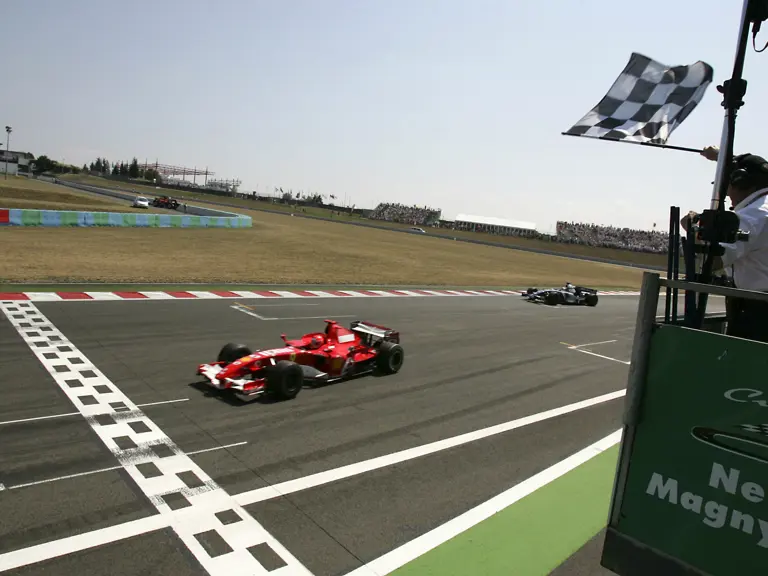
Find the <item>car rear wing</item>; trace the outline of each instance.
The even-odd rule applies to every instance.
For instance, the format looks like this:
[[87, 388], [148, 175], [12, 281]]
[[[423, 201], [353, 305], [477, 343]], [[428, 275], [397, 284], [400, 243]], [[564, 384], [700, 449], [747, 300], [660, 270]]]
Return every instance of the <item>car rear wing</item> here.
[[399, 342], [399, 332], [392, 329], [371, 323], [362, 321], [353, 321], [350, 325], [350, 330], [363, 334], [366, 334], [386, 341]]

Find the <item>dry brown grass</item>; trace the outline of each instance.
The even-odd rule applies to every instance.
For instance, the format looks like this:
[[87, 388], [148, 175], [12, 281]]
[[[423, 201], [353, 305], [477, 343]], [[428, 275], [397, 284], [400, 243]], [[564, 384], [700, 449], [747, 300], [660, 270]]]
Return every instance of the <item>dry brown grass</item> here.
[[20, 177], [6, 179], [0, 179], [0, 208], [97, 211], [106, 212], [138, 212], [142, 210], [108, 197], [101, 197], [49, 183], [45, 181]]
[[[569, 255], [588, 256], [652, 267], [657, 266], [667, 267], [667, 256], [663, 255], [608, 248], [583, 246], [548, 242], [543, 240], [500, 236], [468, 231], [457, 231], [437, 229], [430, 229], [429, 234], [486, 241], [531, 249], [542, 249]], [[227, 197], [217, 197], [210, 194], [156, 188], [134, 182], [125, 182], [104, 178], [80, 174], [62, 176], [62, 178], [104, 188], [132, 188], [139, 194], [148, 194], [152, 195], [167, 194], [199, 204], [208, 201], [217, 201], [248, 209], [259, 209], [286, 212], [296, 210], [287, 205]], [[332, 217], [339, 221], [360, 222], [368, 222], [358, 216], [350, 216], [346, 214], [337, 214]], [[329, 217], [331, 211], [321, 208], [306, 208], [306, 214], [316, 216]], [[374, 225], [400, 229], [409, 228], [411, 225], [377, 221], [369, 221]]]
[[153, 282], [365, 284], [511, 286], [560, 284], [564, 281], [602, 287], [638, 287], [642, 270], [465, 243], [269, 214], [257, 211], [247, 211], [253, 218], [253, 228], [247, 229], [0, 228], [0, 241], [5, 249], [0, 265], [0, 282]]

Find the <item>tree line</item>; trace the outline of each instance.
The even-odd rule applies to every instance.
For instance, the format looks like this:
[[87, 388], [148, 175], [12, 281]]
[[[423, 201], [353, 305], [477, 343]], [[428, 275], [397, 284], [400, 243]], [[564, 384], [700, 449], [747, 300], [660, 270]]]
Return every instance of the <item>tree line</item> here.
[[144, 169], [135, 158], [129, 163], [121, 162], [113, 164], [105, 158], [98, 158], [89, 164], [83, 164], [82, 168], [50, 159], [47, 155], [42, 155], [33, 160], [34, 166], [33, 173], [38, 174], [44, 173], [65, 174], [71, 174], [87, 173], [105, 175], [120, 176], [135, 179], [144, 179], [151, 182], [162, 183], [162, 176], [153, 168]]
[[162, 177], [156, 169], [152, 168], [145, 168], [139, 164], [135, 156], [130, 163], [120, 162], [111, 163], [108, 159], [99, 157], [87, 167], [84, 163], [82, 170], [87, 172], [105, 175], [120, 176], [135, 179], [143, 179], [151, 182], [162, 183]]

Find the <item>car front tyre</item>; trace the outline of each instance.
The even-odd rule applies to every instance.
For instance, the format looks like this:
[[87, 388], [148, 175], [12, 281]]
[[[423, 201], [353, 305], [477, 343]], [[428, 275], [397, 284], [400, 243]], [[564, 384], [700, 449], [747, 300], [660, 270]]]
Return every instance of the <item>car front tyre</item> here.
[[243, 344], [233, 343], [228, 343], [220, 350], [217, 360], [219, 362], [223, 362], [228, 364], [247, 356], [251, 355], [252, 351], [248, 347]]
[[289, 400], [295, 398], [299, 393], [303, 386], [304, 376], [301, 366], [293, 362], [283, 360], [278, 362], [275, 366], [271, 368], [267, 376], [266, 389], [268, 393], [282, 400]]

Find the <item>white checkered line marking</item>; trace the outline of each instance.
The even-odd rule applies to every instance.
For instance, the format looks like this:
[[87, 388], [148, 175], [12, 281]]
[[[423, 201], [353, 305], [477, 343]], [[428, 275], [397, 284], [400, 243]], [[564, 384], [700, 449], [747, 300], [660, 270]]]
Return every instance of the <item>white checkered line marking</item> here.
[[[63, 391], [157, 510], [165, 526], [170, 526], [210, 576], [310, 574], [308, 570], [217, 484], [62, 334], [31, 302], [2, 302], [0, 308], [17, 331]], [[281, 559], [282, 566], [270, 572], [255, 558], [255, 551], [268, 548]], [[4, 567], [3, 554], [0, 558], [0, 569], [9, 569]]]
[[[510, 431], [579, 410], [621, 398], [626, 394], [625, 389], [606, 394], [500, 424], [393, 453], [273, 485], [237, 494], [233, 496], [242, 506], [248, 505], [341, 480], [438, 452]], [[148, 533], [168, 526], [168, 518], [163, 518], [158, 515], [139, 519], [115, 526], [93, 530], [82, 534], [17, 550], [0, 555], [0, 572], [45, 560]]]

